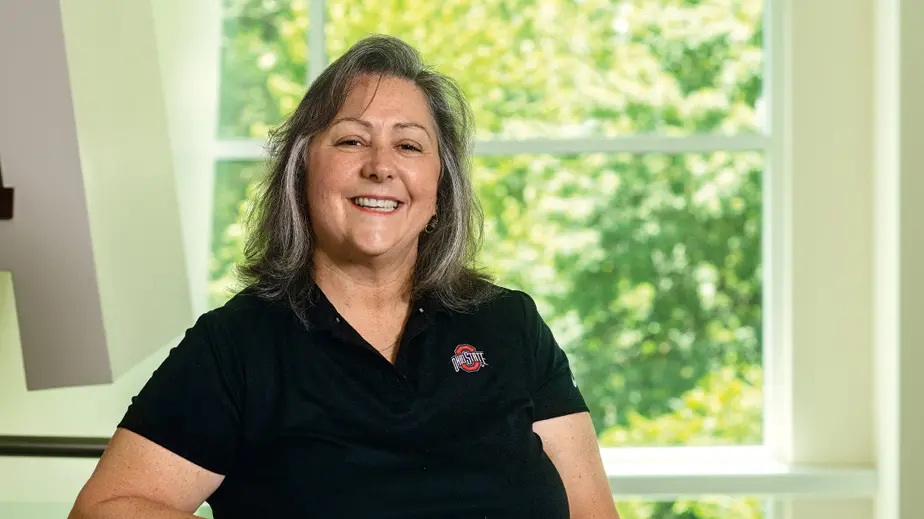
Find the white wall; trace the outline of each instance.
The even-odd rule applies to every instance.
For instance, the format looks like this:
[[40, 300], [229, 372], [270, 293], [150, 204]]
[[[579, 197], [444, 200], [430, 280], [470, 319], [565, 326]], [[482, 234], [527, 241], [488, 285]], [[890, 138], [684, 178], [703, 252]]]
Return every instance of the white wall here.
[[[106, 341], [98, 282], [90, 233], [90, 223], [67, 65], [60, 9], [53, 2], [0, 2], [0, 67], [4, 79], [0, 83], [0, 158], [3, 162], [5, 183], [15, 188], [15, 212], [13, 220], [0, 222], [0, 269], [13, 271], [19, 296], [17, 300], [18, 315], [24, 324], [19, 328], [23, 343], [29, 346], [24, 367], [32, 372], [33, 387], [111, 381], [112, 374]], [[43, 326], [43, 314], [56, 314], [55, 327]], [[34, 97], [40, 102], [26, 102]]]
[[35, 389], [109, 383], [177, 335], [177, 330], [193, 322], [189, 287], [165, 97], [150, 3], [112, 0], [67, 0], [59, 2], [0, 2], [0, 104], [0, 155], [4, 168], [4, 180], [16, 189], [16, 213], [11, 221], [0, 222], [0, 269], [12, 271], [24, 365], [28, 387]]
[[924, 231], [924, 98], [924, 33], [920, 30], [924, 15], [924, 3], [913, 0], [879, 0], [876, 13], [878, 53], [881, 57], [876, 73], [876, 210], [875, 214], [876, 234], [875, 253], [877, 314], [875, 344], [877, 423], [877, 457], [881, 490], [877, 505], [877, 519], [916, 519], [922, 516], [920, 494], [924, 486], [924, 407], [920, 404], [924, 389]]
[[212, 224], [212, 203], [214, 191], [214, 138], [217, 134], [218, 122], [221, 20], [219, 0], [157, 0], [152, 3], [159, 61], [166, 105], [166, 112], [181, 214], [193, 315], [199, 315], [207, 309], [209, 265]]
[[[112, 434], [115, 425], [125, 410], [131, 396], [135, 394], [162, 360], [173, 343], [165, 345], [153, 355], [138, 364], [112, 384], [29, 391], [26, 384], [22, 354], [18, 339], [18, 328], [13, 309], [13, 293], [7, 289], [10, 273], [0, 272], [0, 435], [75, 436], [106, 437]], [[0, 489], [4, 486], [2, 480], [5, 471], [0, 468]], [[0, 457], [0, 467], [4, 461]]]
[[[153, 97], [122, 83], [114, 86], [128, 88], [128, 94], [107, 89], [81, 96], [78, 88], [73, 97], [85, 100], [83, 110], [99, 109], [100, 95], [109, 95], [117, 107], [153, 104], [147, 110], [158, 113], [159, 124], [145, 124], [143, 120], [129, 121], [138, 111], [127, 109], [109, 117], [110, 127], [92, 127], [83, 132], [99, 142], [125, 143], [114, 138], [112, 134], [138, 128], [150, 148], [114, 150], [105, 156], [83, 157], [89, 169], [102, 169], [92, 163], [111, 161], [120, 166], [134, 162], [154, 163], [147, 173], [170, 177], [169, 188], [182, 200], [183, 237], [190, 254], [180, 256], [198, 275], [187, 284], [184, 273], [182, 292], [172, 297], [153, 293], [147, 307], [131, 306], [121, 311], [135, 314], [162, 313], [159, 308], [170, 308], [182, 314], [152, 353], [130, 363], [114, 383], [94, 386], [28, 391], [15, 302], [8, 272], [0, 272], [0, 435], [109, 436], [127, 404], [194, 317], [186, 304], [189, 291], [205, 295], [212, 182], [211, 148], [217, 125], [217, 89], [220, 19], [217, 0], [190, 2], [179, 0], [158, 0], [153, 12], [148, 2], [130, 2], [131, 6], [119, 0], [63, 1], [69, 46], [80, 50], [68, 52], [73, 60], [94, 61], [94, 51], [103, 46], [119, 48], [119, 56], [133, 56], [136, 49], [151, 69], [122, 71], [138, 80], [158, 81]], [[109, 79], [111, 69], [99, 70], [100, 65], [72, 64], [78, 76], [98, 72], [100, 82]], [[127, 238], [110, 246], [123, 245], [134, 254], [151, 254], [144, 245]], [[143, 227], [148, 215], [128, 222], [134, 235], [148, 239]], [[158, 272], [133, 271], [131, 275], [141, 279], [158, 278]], [[107, 146], [84, 142], [82, 148], [100, 154]], [[77, 78], [83, 89], [93, 89], [93, 80]], [[116, 56], [110, 65], [120, 65], [126, 60]], [[172, 217], [178, 221], [180, 213], [175, 205]], [[118, 26], [118, 35], [103, 29]], [[104, 120], [84, 118], [100, 126]], [[69, 258], [51, 257], [66, 264]], [[202, 61], [215, 64], [211, 67], [201, 66]], [[109, 169], [107, 175], [118, 173], [118, 169]], [[103, 233], [110, 238], [121, 233]], [[122, 258], [130, 268], [131, 258]], [[113, 96], [135, 96], [130, 100]], [[110, 56], [95, 56], [101, 61]], [[153, 214], [159, 218], [171, 215]], [[117, 187], [123, 182], [110, 182]]]
[[871, 354], [873, 313], [872, 289], [873, 83], [873, 2], [869, 0], [817, 0], [810, 2], [792, 0], [785, 30], [789, 36], [784, 58], [788, 63], [783, 81], [786, 108], [782, 173], [788, 186], [784, 203], [789, 242], [788, 276], [790, 295], [786, 310], [789, 314], [790, 330], [769, 348], [788, 349], [790, 371], [786, 372], [791, 423], [780, 443], [782, 458], [796, 463], [870, 463], [874, 462]]
[[[800, 465], [875, 464], [873, 388], [874, 382], [870, 365], [874, 311], [872, 294], [873, 76], [875, 62], [872, 19], [875, 0], [771, 0], [781, 4], [770, 58], [781, 60], [783, 73], [772, 79], [773, 98], [778, 104], [782, 141], [773, 156], [769, 177], [772, 244], [783, 244], [772, 252], [768, 282], [775, 291], [767, 308], [771, 337], [767, 347], [769, 391], [767, 429], [768, 443], [782, 461]], [[870, 519], [873, 507], [871, 500], [790, 500], [778, 508], [780, 519]]]
[[[91, 233], [112, 374], [115, 379], [176, 335], [179, 328], [191, 324], [194, 317], [191, 310], [175, 174], [175, 164], [169, 132], [164, 79], [170, 72], [160, 67], [151, 1], [93, 0], [65, 0], [60, 2], [82, 170], [91, 226]], [[29, 383], [34, 387], [60, 387], [60, 383], [41, 386]], [[34, 345], [24, 344], [27, 353]]]
[[[149, 307], [125, 308], [127, 312], [142, 313], [156, 307], [169, 307], [183, 316], [149, 354], [128, 364], [115, 381], [109, 384], [28, 391], [19, 326], [8, 272], [0, 272], [0, 435], [80, 436], [109, 437], [131, 400], [197, 314], [204, 310], [209, 240], [212, 179], [211, 149], [217, 124], [217, 86], [219, 61], [220, 7], [219, 0], [162, 0], [125, 2], [121, 0], [64, 0], [61, 5], [74, 28], [67, 36], [70, 42], [91, 31], [99, 23], [100, 39], [85, 40], [82, 52], [89, 53], [94, 43], [118, 41], [124, 47], [110, 52], [130, 54], [137, 49], [151, 69], [135, 73], [158, 82], [146, 90], [159, 92], [158, 96], [138, 95], [133, 99], [118, 98], [114, 103], [134, 105], [153, 103], [149, 110], [160, 115], [159, 135], [152, 136], [162, 149], [153, 160], [136, 148], [121, 160], [154, 167], [167, 176], [180, 206], [172, 212], [173, 217], [182, 217], [182, 232], [173, 233], [177, 251], [185, 248], [183, 269], [193, 273], [188, 280], [182, 277], [183, 294], [172, 298], [156, 294], [148, 300]], [[5, 519], [15, 512], [40, 517], [64, 517], [56, 512], [71, 502], [95, 465], [95, 460], [67, 460], [0, 457], [0, 517]], [[115, 113], [112, 128], [100, 128], [99, 140], [129, 123]], [[140, 255], [146, 251], [130, 236], [124, 244]], [[157, 282], [157, 273], [133, 272], [148, 282]], [[47, 253], [48, 260], [66, 264], [69, 258]], [[187, 304], [190, 293], [204, 296], [194, 302], [192, 311]], [[49, 7], [49, 2], [35, 2], [34, 8]], [[106, 162], [106, 157], [92, 157], [84, 160]], [[25, 95], [18, 95], [14, 102], [24, 104]], [[131, 33], [114, 37], [120, 29]], [[17, 189], [17, 213], [21, 192]], [[156, 212], [144, 217], [161, 217]]]

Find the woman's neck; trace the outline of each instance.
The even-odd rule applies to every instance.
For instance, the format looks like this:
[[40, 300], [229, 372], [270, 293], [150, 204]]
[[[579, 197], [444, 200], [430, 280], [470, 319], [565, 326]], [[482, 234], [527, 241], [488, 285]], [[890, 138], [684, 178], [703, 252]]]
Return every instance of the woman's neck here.
[[373, 315], [404, 314], [410, 306], [412, 278], [413, 274], [413, 263], [407, 263], [389, 268], [377, 268], [358, 264], [344, 265], [318, 250], [314, 255], [313, 268], [314, 281], [338, 310], [345, 313], [361, 312]]
[[339, 314], [374, 348], [380, 352], [389, 362], [395, 363], [399, 343], [405, 324], [410, 312], [413, 266], [386, 270], [355, 266], [345, 267], [322, 253], [316, 253], [313, 264], [315, 281]]

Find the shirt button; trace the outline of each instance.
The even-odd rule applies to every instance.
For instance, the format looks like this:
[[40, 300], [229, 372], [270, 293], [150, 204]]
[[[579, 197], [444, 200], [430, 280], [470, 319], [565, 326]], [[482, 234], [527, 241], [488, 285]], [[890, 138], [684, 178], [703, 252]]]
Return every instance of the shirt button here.
[[338, 323], [340, 323], [340, 319], [339, 317], [335, 317], [335, 321]]
[[424, 312], [424, 310], [421, 306], [421, 308], [419, 308], [419, 312], [422, 313]]

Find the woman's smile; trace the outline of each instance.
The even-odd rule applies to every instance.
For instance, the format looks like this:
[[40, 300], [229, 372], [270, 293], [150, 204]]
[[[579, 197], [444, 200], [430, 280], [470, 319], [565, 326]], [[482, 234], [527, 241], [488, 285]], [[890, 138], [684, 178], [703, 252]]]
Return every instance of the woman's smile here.
[[379, 215], [388, 215], [395, 214], [404, 204], [396, 199], [388, 197], [380, 197], [369, 195], [361, 195], [350, 199], [352, 204], [357, 210], [368, 213]]

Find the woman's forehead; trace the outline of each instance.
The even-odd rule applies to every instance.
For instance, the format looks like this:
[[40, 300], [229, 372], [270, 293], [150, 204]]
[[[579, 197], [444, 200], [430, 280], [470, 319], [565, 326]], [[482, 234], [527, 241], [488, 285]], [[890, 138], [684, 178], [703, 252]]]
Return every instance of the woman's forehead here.
[[411, 119], [420, 124], [432, 125], [427, 99], [423, 92], [412, 82], [401, 78], [372, 76], [367, 75], [359, 78], [351, 87], [338, 113], [337, 118], [347, 117], [360, 119], [365, 118], [394, 117], [401, 116], [406, 119]]

